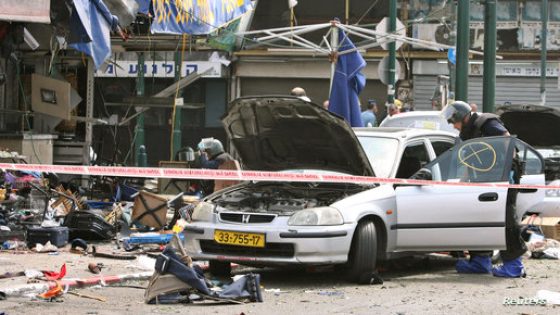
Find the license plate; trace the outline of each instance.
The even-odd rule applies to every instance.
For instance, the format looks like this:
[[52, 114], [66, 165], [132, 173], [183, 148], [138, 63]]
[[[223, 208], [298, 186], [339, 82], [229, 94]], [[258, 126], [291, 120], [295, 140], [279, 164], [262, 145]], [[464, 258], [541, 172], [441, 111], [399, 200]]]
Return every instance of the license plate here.
[[219, 230], [215, 230], [214, 235], [214, 239], [217, 243], [224, 244], [240, 246], [255, 247], [265, 247], [265, 234], [253, 233], [236, 232]]

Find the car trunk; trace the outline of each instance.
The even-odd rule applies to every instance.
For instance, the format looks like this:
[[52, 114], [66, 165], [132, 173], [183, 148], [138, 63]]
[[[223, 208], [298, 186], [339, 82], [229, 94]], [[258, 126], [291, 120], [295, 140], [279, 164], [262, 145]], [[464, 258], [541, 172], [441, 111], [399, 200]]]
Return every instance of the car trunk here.
[[[554, 108], [540, 105], [510, 105], [497, 108], [497, 113], [511, 134], [526, 142], [537, 149], [551, 149], [560, 151], [560, 111]], [[556, 179], [560, 179], [560, 156], [545, 156], [545, 174], [547, 182]]]

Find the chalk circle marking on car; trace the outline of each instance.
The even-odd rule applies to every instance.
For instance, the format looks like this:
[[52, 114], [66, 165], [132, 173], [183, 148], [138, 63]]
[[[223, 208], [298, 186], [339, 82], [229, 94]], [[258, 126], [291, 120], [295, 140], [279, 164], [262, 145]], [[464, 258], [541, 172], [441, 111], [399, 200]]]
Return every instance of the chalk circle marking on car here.
[[[484, 142], [473, 142], [463, 145], [458, 151], [458, 158], [461, 164], [465, 165], [467, 167], [479, 172], [488, 172], [495, 166], [497, 157], [496, 152], [492, 146]], [[483, 153], [492, 157], [490, 158], [480, 158]]]

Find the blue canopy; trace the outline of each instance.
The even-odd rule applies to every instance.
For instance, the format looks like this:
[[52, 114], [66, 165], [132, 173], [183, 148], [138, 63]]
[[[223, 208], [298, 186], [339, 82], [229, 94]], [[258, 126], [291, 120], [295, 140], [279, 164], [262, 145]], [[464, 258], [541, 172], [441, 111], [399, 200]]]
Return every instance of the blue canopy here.
[[[252, 4], [250, 0], [215, 0], [211, 1], [205, 0], [177, 0], [173, 1], [161, 0], [154, 0], [150, 9], [153, 10], [154, 18], [151, 27], [151, 33], [182, 34], [205, 35], [213, 32], [235, 19], [252, 8]], [[141, 7], [145, 8], [145, 4]]]
[[[360, 72], [366, 65], [365, 61], [358, 51], [338, 56], [329, 99], [329, 111], [344, 117], [351, 127], [362, 127], [361, 110], [358, 96], [365, 86], [366, 81], [364, 76]], [[342, 30], [339, 30], [339, 40], [340, 46], [339, 51], [345, 51], [356, 47]]]
[[112, 14], [102, 0], [73, 0], [74, 8], [70, 19], [71, 33], [70, 47], [89, 55], [93, 58], [96, 69], [100, 67], [111, 55], [110, 32], [118, 29], [118, 18]]

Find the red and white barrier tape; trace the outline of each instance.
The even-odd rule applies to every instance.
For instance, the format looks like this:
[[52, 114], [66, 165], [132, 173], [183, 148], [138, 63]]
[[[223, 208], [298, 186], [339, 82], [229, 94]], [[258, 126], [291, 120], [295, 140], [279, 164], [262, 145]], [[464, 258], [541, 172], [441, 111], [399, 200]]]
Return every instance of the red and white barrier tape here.
[[31, 164], [0, 163], [0, 169], [80, 175], [103, 176], [153, 178], [191, 179], [208, 180], [266, 181], [287, 182], [318, 182], [341, 183], [370, 184], [378, 183], [393, 184], [422, 185], [469, 186], [498, 187], [503, 187], [523, 189], [560, 189], [560, 186], [532, 185], [515, 185], [502, 183], [445, 182], [424, 180], [390, 178], [329, 174], [303, 173], [296, 173], [261, 171], [233, 170], [195, 169], [171, 168], [133, 167], [89, 166], [57, 165]]
[[30, 293], [40, 293], [54, 288], [59, 284], [63, 287], [69, 286], [69, 288], [78, 287], [85, 287], [100, 284], [106, 285], [128, 281], [136, 281], [147, 280], [153, 275], [153, 271], [145, 272], [132, 274], [110, 275], [102, 275], [81, 279], [63, 279], [56, 282], [52, 281], [40, 283], [25, 284], [7, 288], [0, 288], [0, 292], [4, 293], [7, 296], [21, 296]]

